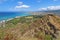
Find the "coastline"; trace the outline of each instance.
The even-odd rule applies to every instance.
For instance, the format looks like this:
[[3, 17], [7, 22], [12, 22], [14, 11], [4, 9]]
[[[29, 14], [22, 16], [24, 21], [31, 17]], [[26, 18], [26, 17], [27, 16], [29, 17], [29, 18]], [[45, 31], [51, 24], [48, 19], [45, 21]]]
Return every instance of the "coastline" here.
[[20, 16], [15, 16], [17, 17], [12, 18], [14, 17], [10, 18], [9, 18], [5, 20], [1, 20], [0, 23], [4, 22], [9, 21], [15, 18], [20, 18]]
[[[15, 19], [13, 18], [8, 18], [10, 19], [2, 20], [0, 22], [0, 27], [5, 27], [5, 23], [8, 21]], [[15, 18], [20, 18], [20, 16], [16, 16]]]

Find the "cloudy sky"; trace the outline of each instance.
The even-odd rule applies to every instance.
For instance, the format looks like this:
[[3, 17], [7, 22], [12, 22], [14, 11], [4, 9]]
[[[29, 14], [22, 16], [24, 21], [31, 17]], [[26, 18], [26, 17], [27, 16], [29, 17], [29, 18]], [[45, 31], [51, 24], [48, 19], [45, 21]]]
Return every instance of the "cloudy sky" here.
[[56, 10], [60, 9], [60, 0], [0, 0], [0, 11], [33, 11], [46, 10]]

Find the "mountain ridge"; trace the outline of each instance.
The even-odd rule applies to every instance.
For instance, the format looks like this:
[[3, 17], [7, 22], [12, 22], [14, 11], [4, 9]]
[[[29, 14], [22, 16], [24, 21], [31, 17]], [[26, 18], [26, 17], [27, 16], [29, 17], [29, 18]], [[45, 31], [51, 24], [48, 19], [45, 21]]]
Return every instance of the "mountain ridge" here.
[[[15, 40], [13, 39], [18, 40], [51, 40], [59, 38], [58, 37], [58, 36], [60, 29], [60, 17], [55, 15], [56, 14], [48, 14], [44, 15], [34, 15], [26, 16], [18, 18], [16, 18], [6, 22], [6, 26], [3, 30], [5, 34], [3, 39], [6, 40]], [[11, 35], [13, 36], [10, 36]], [[12, 37], [14, 38], [11, 38]]]

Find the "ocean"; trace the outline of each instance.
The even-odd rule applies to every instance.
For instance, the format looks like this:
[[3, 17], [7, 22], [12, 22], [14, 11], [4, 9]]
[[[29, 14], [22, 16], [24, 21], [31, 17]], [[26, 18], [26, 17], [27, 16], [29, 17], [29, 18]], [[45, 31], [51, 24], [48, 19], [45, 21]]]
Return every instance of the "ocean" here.
[[10, 18], [14, 18], [18, 16], [26, 16], [30, 14], [27, 12], [0, 12], [0, 21], [9, 19]]

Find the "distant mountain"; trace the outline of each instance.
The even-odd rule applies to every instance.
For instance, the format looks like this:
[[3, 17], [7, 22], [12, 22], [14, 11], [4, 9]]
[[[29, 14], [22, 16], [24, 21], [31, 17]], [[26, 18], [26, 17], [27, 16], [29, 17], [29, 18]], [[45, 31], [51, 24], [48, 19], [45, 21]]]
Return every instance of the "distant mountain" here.
[[44, 10], [46, 11], [41, 11], [29, 12], [31, 15], [41, 15], [50, 14], [54, 14], [60, 16], [60, 10]]
[[48, 13], [52, 13], [58, 15], [60, 15], [60, 10], [49, 10], [45, 11], [40, 11], [43, 12]]

